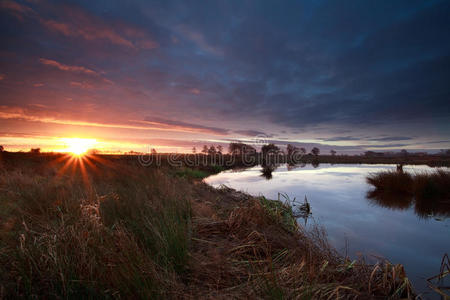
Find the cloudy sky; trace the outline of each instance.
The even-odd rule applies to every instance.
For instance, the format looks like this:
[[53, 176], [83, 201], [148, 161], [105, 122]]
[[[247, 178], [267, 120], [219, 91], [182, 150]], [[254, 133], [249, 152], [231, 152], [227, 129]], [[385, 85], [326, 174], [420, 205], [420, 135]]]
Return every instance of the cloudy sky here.
[[94, 1], [0, 0], [0, 144], [10, 151], [38, 147], [48, 150], [61, 150], [61, 140], [73, 137], [96, 139], [98, 148], [111, 151], [142, 151], [152, 146], [162, 151], [184, 151], [203, 144], [225, 144], [232, 140], [252, 142], [271, 141], [279, 144], [294, 143], [347, 152], [360, 152], [366, 150], [388, 151], [401, 149], [434, 151], [450, 147], [450, 1], [255, 1], [128, 1], [98, 0]]

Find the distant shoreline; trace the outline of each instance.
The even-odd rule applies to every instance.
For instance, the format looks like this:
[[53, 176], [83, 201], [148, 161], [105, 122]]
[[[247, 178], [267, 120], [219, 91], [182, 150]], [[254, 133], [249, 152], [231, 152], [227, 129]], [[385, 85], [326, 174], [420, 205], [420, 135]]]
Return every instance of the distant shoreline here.
[[[320, 155], [316, 156], [307, 154], [293, 160], [287, 154], [278, 154], [265, 157], [260, 153], [239, 155], [223, 154], [194, 154], [164, 153], [150, 154], [146, 153], [128, 154], [103, 154], [92, 154], [98, 157], [118, 158], [122, 160], [138, 160], [145, 166], [154, 166], [170, 164], [173, 166], [201, 167], [206, 167], [217, 166], [226, 169], [237, 167], [249, 167], [267, 163], [274, 164], [291, 164], [289, 165], [330, 163], [333, 164], [383, 164], [406, 165], [427, 165], [433, 167], [450, 167], [450, 156], [446, 155], [419, 155], [409, 154], [406, 156], [395, 155], [389, 156], [379, 156], [375, 157], [360, 155]], [[5, 151], [0, 153], [0, 156], [11, 157], [25, 157], [36, 156], [45, 157], [66, 156], [71, 154], [69, 153], [42, 152], [38, 154], [27, 152], [9, 152]]]

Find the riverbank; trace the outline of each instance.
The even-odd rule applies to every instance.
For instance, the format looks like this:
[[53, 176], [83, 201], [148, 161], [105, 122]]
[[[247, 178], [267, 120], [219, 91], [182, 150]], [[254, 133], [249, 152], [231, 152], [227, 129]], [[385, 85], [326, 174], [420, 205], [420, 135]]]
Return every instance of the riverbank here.
[[337, 254], [327, 243], [325, 233], [319, 228], [308, 233], [297, 224], [290, 207], [280, 202], [252, 196], [226, 188], [213, 188], [200, 181], [201, 177], [219, 170], [215, 167], [199, 169], [181, 168], [165, 165], [158, 167], [145, 167], [137, 160], [126, 160], [109, 157], [29, 156], [2, 157], [0, 171], [0, 281], [0, 298], [25, 297], [174, 298], [256, 298], [324, 298], [353, 297], [362, 299], [412, 297], [412, 290], [402, 266], [386, 264], [373, 266], [360, 261], [351, 261]]

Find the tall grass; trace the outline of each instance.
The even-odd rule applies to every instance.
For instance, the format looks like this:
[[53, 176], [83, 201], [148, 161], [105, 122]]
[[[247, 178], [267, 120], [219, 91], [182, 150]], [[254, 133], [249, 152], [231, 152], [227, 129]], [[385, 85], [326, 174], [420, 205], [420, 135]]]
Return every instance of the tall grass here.
[[450, 172], [441, 169], [431, 172], [425, 172], [413, 174], [393, 171], [387, 171], [371, 174], [367, 178], [367, 182], [376, 188], [368, 193], [368, 197], [375, 200], [379, 204], [383, 206], [399, 209], [404, 209], [409, 207], [414, 203], [415, 212], [422, 217], [426, 217], [436, 215], [450, 215]]
[[7, 296], [39, 297], [45, 295], [53, 297], [94, 297], [103, 296], [140, 297], [144, 298], [166, 295], [177, 291], [178, 280], [174, 280], [187, 266], [191, 216], [189, 201], [184, 192], [186, 186], [159, 170], [152, 170], [125, 165], [97, 166], [96, 170], [83, 175], [80, 168], [65, 174], [57, 175], [50, 165], [42, 164], [42, 175], [34, 173], [26, 164], [11, 171], [2, 169], [0, 179], [0, 201], [2, 209], [0, 213], [0, 243], [1, 285]]
[[[405, 274], [402, 266], [383, 262], [373, 266], [367, 265], [363, 260], [353, 261], [340, 257], [328, 243], [324, 231], [318, 227], [311, 231], [306, 231], [295, 223], [295, 218], [290, 207], [279, 201], [269, 200], [263, 197], [253, 198], [231, 191], [234, 205], [230, 208], [223, 207], [220, 211], [224, 216], [214, 221], [203, 219], [194, 221], [195, 233], [194, 237], [202, 246], [192, 252], [192, 257], [201, 264], [193, 269], [192, 282], [202, 282], [201, 289], [192, 291], [196, 295], [211, 298], [219, 296], [226, 298], [300, 299], [386, 299], [413, 298], [412, 288]], [[217, 196], [218, 202], [224, 204], [230, 201], [230, 190], [224, 187]], [[211, 251], [217, 262], [212, 263], [206, 258]]]

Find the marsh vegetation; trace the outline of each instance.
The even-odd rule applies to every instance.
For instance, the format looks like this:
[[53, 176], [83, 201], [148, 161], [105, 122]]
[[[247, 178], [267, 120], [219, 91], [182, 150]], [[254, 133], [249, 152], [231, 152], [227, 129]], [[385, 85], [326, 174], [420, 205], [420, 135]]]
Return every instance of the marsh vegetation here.
[[104, 156], [77, 158], [60, 155], [42, 155], [2, 155], [0, 170], [0, 296], [5, 298], [24, 297], [76, 298], [81, 297], [110, 298], [193, 298], [200, 297], [325, 298], [348, 297], [364, 299], [375, 297], [412, 297], [413, 292], [402, 266], [385, 262], [370, 266], [361, 260], [351, 260], [338, 254], [328, 243], [324, 233], [319, 227], [309, 232], [298, 225], [289, 205], [262, 197], [254, 197], [225, 187], [213, 188], [198, 180], [206, 170], [190, 170], [172, 167], [143, 167], [135, 160]]
[[432, 217], [450, 217], [450, 171], [438, 170], [430, 172], [409, 173], [401, 170], [396, 171], [387, 171], [371, 174], [367, 177], [367, 182], [375, 188], [368, 192], [368, 198], [373, 200], [379, 205], [386, 207], [397, 209], [407, 209], [414, 204], [414, 210], [418, 216], [425, 218]]

